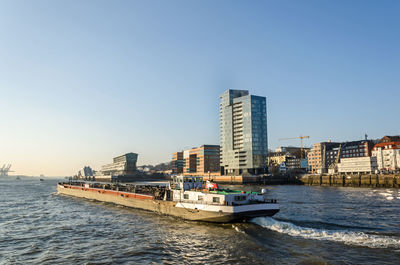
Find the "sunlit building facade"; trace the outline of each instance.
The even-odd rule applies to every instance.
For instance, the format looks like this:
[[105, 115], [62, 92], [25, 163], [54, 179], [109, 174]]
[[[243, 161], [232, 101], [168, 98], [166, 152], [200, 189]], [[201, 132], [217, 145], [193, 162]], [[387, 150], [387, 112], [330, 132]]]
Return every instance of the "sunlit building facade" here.
[[174, 174], [191, 174], [206, 175], [210, 173], [220, 173], [220, 145], [202, 145], [202, 146], [195, 148], [190, 149], [179, 152], [173, 153], [172, 165]]
[[250, 95], [247, 90], [228, 90], [220, 96], [220, 130], [221, 152], [221, 167], [224, 175], [243, 175], [262, 174], [267, 172], [267, 157], [268, 153], [267, 132], [266, 101], [265, 97]]

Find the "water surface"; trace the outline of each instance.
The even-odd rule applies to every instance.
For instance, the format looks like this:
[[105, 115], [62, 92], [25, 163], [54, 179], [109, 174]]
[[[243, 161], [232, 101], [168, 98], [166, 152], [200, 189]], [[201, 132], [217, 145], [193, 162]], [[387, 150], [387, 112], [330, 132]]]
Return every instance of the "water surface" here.
[[[27, 177], [20, 180], [11, 179], [0, 179], [0, 264], [215, 264], [400, 264], [400, 192], [395, 189], [344, 188], [297, 186], [276, 186], [268, 187], [270, 196], [278, 199], [281, 204], [281, 211], [273, 218], [255, 218], [248, 223], [226, 224], [212, 224], [193, 222], [110, 204], [56, 195], [56, 179], [41, 181]], [[263, 187], [247, 186], [243, 188], [257, 190]]]

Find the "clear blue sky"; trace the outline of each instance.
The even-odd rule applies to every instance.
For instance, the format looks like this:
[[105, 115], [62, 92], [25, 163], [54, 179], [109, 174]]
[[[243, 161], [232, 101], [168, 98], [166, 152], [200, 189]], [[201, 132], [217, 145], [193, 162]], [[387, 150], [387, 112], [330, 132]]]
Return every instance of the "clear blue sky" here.
[[71, 175], [86, 164], [98, 169], [102, 164], [111, 162], [112, 157], [130, 151], [139, 153], [139, 164], [169, 161], [172, 152], [199, 145], [219, 143], [219, 95], [228, 88], [247, 89], [253, 94], [267, 97], [269, 146], [296, 145], [298, 141], [277, 141], [282, 137], [292, 137], [302, 134], [311, 136], [306, 145], [328, 140], [341, 141], [361, 139], [366, 131], [371, 138], [378, 138], [386, 134], [400, 134], [399, 116], [400, 112], [400, 1], [297, 1], [72, 1], [36, 1], [2, 0], [0, 4], [0, 90], [1, 106], [0, 163], [12, 163], [14, 171], [21, 174]]

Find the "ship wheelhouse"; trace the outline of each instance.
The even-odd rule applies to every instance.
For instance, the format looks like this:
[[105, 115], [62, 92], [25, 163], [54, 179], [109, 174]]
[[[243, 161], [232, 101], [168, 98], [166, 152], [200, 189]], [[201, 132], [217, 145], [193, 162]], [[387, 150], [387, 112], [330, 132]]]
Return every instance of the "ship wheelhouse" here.
[[195, 204], [220, 205], [231, 206], [236, 206], [250, 204], [263, 203], [267, 202], [264, 196], [264, 194], [256, 192], [246, 192], [238, 190], [220, 189], [217, 184], [209, 182], [204, 183], [203, 177], [197, 176], [173, 176], [170, 186], [171, 190], [173, 190], [173, 201]]

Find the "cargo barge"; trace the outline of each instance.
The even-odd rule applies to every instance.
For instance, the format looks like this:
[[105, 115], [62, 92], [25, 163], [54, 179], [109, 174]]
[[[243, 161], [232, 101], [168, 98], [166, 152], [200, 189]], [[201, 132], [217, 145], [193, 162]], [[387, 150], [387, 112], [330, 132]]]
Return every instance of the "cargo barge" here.
[[224, 189], [220, 189], [217, 184], [207, 181], [205, 184], [202, 177], [192, 176], [174, 176], [172, 181], [165, 185], [146, 185], [124, 184], [117, 184], [94, 182], [73, 181], [58, 183], [57, 188], [59, 194], [67, 195], [100, 201], [114, 203], [119, 205], [151, 211], [162, 214], [169, 215], [189, 220], [222, 223], [244, 221], [251, 218], [265, 216], [272, 216], [279, 211], [279, 204], [273, 199], [267, 199], [265, 189], [261, 192], [254, 192]]

